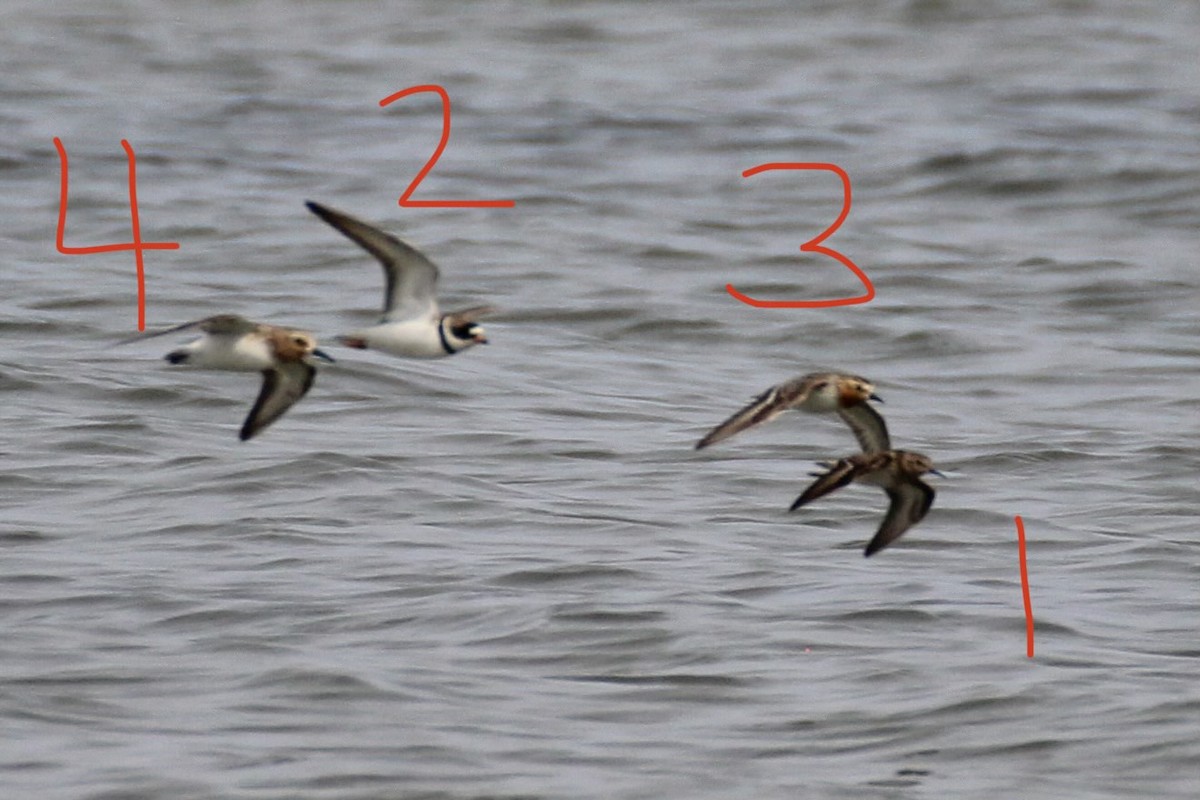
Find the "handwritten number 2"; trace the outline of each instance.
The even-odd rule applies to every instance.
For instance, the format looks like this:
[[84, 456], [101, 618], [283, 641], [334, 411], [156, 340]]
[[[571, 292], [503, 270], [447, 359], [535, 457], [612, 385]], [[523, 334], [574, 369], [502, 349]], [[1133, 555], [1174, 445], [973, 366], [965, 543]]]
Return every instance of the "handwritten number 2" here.
[[515, 207], [515, 200], [411, 200], [411, 196], [423, 179], [427, 176], [443, 153], [448, 142], [450, 134], [451, 111], [449, 95], [441, 85], [427, 84], [408, 87], [381, 100], [379, 104], [384, 107], [406, 96], [431, 91], [440, 97], [442, 105], [442, 131], [440, 140], [432, 155], [399, 198], [399, 205], [403, 207]]
[[863, 284], [866, 290], [862, 295], [824, 300], [804, 300], [784, 301], [762, 300], [750, 297], [740, 292], [731, 284], [727, 284], [726, 289], [735, 298], [752, 306], [770, 308], [817, 308], [860, 304], [869, 302], [875, 297], [875, 289], [867, 275], [845, 255], [822, 245], [824, 241], [837, 230], [847, 217], [851, 206], [851, 186], [848, 174], [840, 167], [832, 163], [814, 162], [773, 162], [759, 165], [746, 170], [742, 174], [746, 179], [762, 172], [777, 170], [818, 170], [834, 172], [842, 181], [844, 196], [841, 213], [833, 223], [818, 235], [800, 246], [801, 252], [815, 252], [834, 258], [855, 274]]

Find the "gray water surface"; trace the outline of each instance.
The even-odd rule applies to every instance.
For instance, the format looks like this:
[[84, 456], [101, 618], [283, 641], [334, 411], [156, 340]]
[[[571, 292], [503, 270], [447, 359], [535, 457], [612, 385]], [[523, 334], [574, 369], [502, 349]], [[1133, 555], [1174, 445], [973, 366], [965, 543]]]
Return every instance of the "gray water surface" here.
[[[16, 3], [0, 9], [0, 163], [5, 251], [0, 311], [0, 792], [6, 798], [1192, 798], [1200, 794], [1200, 549], [1196, 508], [1200, 210], [1200, 10], [1193, 4], [1094, 2], [583, 3], [151, 2]], [[798, 413], [697, 454], [694, 440], [770, 383], [824, 367], [875, 380], [896, 446], [931, 454], [945, 473], [931, 514], [893, 547], [868, 560], [860, 554], [887, 505], [878, 489], [854, 486], [789, 515], [815, 460], [850, 454], [855, 443], [838, 421]], [[175, 338], [114, 347], [138, 328], [133, 254], [70, 256], [55, 251], [60, 171], [54, 136], [71, 158], [67, 245], [129, 241], [125, 138], [135, 148], [142, 238], [181, 246], [145, 254], [148, 328], [227, 311], [317, 331], [335, 356], [307, 397], [260, 437], [242, 444], [235, 434], [258, 389], [255, 376], [171, 369], [160, 360]], [[490, 344], [439, 362], [408, 361], [336, 347], [332, 337], [373, 319], [383, 290], [379, 266], [303, 208], [312, 198], [404, 234], [442, 265], [444, 307], [496, 303]], [[800, 310], [751, 308], [728, 296], [726, 283], [760, 299], [829, 299], [861, 293], [861, 284], [837, 261], [797, 251], [838, 217], [842, 187], [829, 172], [742, 170], [777, 161], [837, 163], [853, 180], [851, 214], [828, 243], [864, 268], [878, 293], [869, 304]], [[515, 208], [401, 209], [396, 201], [437, 145], [442, 121], [432, 94], [378, 106], [392, 92], [434, 82], [452, 97], [452, 138], [415, 199], [515, 199]], [[1036, 655], [1028, 659], [1014, 516], [1026, 524]]]

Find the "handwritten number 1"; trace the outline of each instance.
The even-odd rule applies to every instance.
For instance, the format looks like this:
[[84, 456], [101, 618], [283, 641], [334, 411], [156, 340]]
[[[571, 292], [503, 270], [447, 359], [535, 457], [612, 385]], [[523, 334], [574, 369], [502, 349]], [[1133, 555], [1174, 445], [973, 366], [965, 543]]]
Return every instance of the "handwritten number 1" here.
[[423, 179], [427, 176], [443, 153], [448, 142], [450, 134], [451, 111], [449, 95], [442, 86], [434, 84], [410, 86], [383, 99], [378, 103], [384, 107], [406, 96], [427, 92], [435, 93], [440, 97], [442, 105], [442, 131], [440, 140], [432, 155], [399, 198], [399, 205], [403, 207], [515, 207], [515, 200], [411, 200], [411, 196]]
[[727, 284], [726, 289], [734, 298], [752, 306], [770, 308], [817, 308], [861, 304], [869, 302], [875, 297], [875, 289], [867, 275], [845, 255], [822, 245], [824, 241], [837, 230], [847, 217], [851, 206], [851, 186], [848, 174], [840, 167], [832, 163], [814, 162], [773, 162], [756, 166], [746, 170], [742, 173], [746, 179], [762, 172], [777, 170], [819, 170], [832, 172], [840, 177], [843, 187], [844, 197], [841, 212], [835, 221], [817, 236], [800, 245], [801, 252], [816, 252], [836, 259], [854, 273], [867, 289], [863, 295], [825, 300], [796, 300], [790, 301], [760, 300], [741, 293], [731, 284]]
[[1028, 658], [1034, 658], [1034, 620], [1032, 610], [1026, 554], [1026, 541], [1025, 530], [1022, 517], [1016, 514], [1015, 521], [1017, 530], [1019, 554], [1019, 568], [1022, 587], [1023, 602], [1026, 622], [1026, 638], [1027, 642], [1026, 653]]

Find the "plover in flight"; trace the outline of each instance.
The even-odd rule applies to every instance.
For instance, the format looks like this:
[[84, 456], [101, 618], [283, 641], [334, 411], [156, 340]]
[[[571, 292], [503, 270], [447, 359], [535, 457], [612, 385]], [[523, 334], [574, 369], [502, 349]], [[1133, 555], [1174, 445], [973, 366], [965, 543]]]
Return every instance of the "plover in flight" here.
[[815, 413], [836, 412], [852, 430], [864, 453], [872, 453], [887, 450], [890, 446], [886, 425], [883, 419], [866, 401], [871, 400], [882, 401], [874, 392], [874, 386], [864, 378], [836, 373], [814, 373], [795, 378], [770, 388], [708, 433], [696, 445], [696, 449], [701, 449], [752, 427], [774, 419], [787, 410], [795, 409]]
[[202, 369], [261, 372], [263, 379], [260, 392], [240, 431], [239, 438], [243, 441], [250, 439], [277, 419], [308, 392], [315, 378], [316, 368], [306, 360], [311, 356], [333, 363], [332, 358], [319, 349], [313, 336], [306, 332], [250, 321], [238, 315], [222, 314], [186, 323], [161, 331], [146, 333], [127, 339], [123, 343], [194, 329], [204, 333], [202, 337], [167, 354], [164, 358], [173, 365], [186, 365]]
[[435, 358], [451, 355], [477, 344], [487, 344], [485, 332], [477, 320], [494, 310], [491, 306], [478, 306], [451, 313], [440, 313], [435, 292], [440, 271], [435, 264], [413, 246], [379, 229], [340, 212], [313, 202], [306, 202], [310, 210], [371, 254], [382, 264], [386, 280], [383, 314], [379, 324], [338, 338], [342, 344], [359, 349], [377, 349], [396, 356]]
[[935, 490], [919, 478], [926, 473], [941, 475], [928, 457], [920, 453], [898, 450], [885, 450], [880, 452], [856, 454], [832, 463], [822, 463], [828, 470], [823, 473], [811, 473], [818, 477], [791, 506], [792, 511], [853, 481], [873, 484], [881, 487], [889, 497], [889, 507], [880, 527], [865, 549], [864, 555], [869, 556], [886, 547], [923, 518], [929, 510], [935, 497]]

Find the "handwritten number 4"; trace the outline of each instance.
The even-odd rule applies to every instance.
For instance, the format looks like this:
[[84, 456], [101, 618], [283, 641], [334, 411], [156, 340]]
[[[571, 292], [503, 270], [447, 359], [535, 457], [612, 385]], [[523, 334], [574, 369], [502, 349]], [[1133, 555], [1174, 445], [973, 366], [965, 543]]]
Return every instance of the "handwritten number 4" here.
[[384, 107], [404, 97], [415, 94], [429, 92], [435, 93], [440, 97], [442, 105], [442, 131], [440, 140], [432, 155], [399, 198], [399, 205], [403, 207], [453, 207], [457, 208], [474, 207], [515, 207], [515, 200], [411, 200], [411, 196], [421, 182], [429, 173], [444, 151], [450, 136], [451, 111], [449, 95], [442, 86], [434, 84], [410, 86], [383, 99], [378, 103]]
[[59, 252], [69, 255], [81, 255], [128, 250], [134, 251], [136, 264], [138, 303], [138, 331], [145, 330], [145, 291], [143, 250], [179, 249], [178, 242], [142, 242], [136, 190], [136, 160], [134, 152], [128, 141], [122, 139], [121, 144], [126, 153], [128, 161], [128, 187], [132, 232], [132, 242], [78, 247], [68, 246], [64, 243], [68, 201], [68, 159], [64, 146], [57, 136], [53, 140], [61, 161], [61, 194], [56, 239], [56, 246]]
[[814, 162], [773, 162], [759, 165], [746, 170], [742, 174], [746, 179], [762, 172], [777, 170], [819, 170], [832, 172], [840, 178], [843, 188], [843, 201], [841, 213], [833, 223], [818, 235], [800, 246], [801, 251], [818, 253], [834, 258], [845, 266], [859, 278], [866, 290], [862, 295], [824, 300], [777, 301], [756, 299], [741, 293], [731, 284], [727, 284], [726, 289], [735, 298], [749, 305], [766, 308], [813, 308], [863, 304], [871, 301], [875, 295], [875, 289], [867, 275], [844, 254], [824, 246], [823, 242], [837, 230], [848, 216], [851, 204], [851, 186], [848, 174], [840, 167], [832, 163]]

